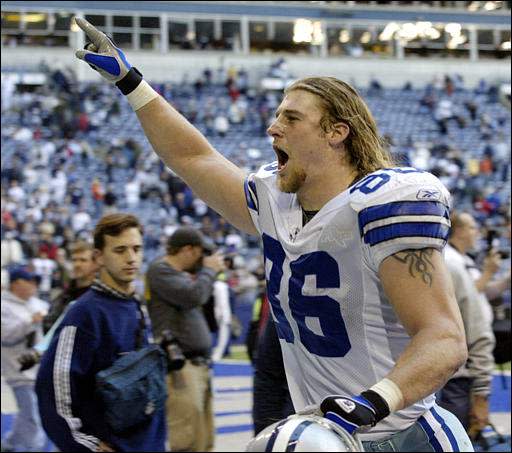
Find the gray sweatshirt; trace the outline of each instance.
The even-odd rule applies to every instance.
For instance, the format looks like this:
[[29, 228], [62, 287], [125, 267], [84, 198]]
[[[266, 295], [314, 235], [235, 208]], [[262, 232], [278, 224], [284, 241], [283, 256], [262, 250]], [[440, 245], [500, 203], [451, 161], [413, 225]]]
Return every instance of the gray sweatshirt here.
[[193, 277], [189, 273], [176, 270], [161, 257], [150, 264], [146, 276], [146, 287], [149, 291], [148, 308], [156, 340], [164, 329], [169, 329], [178, 340], [185, 355], [190, 357], [199, 355], [209, 357], [211, 346], [211, 334], [206, 320], [203, 314], [202, 305], [206, 303], [212, 294], [216, 274], [214, 270], [205, 267]]
[[452, 278], [456, 297], [462, 316], [465, 329], [469, 356], [465, 365], [458, 370], [452, 378], [467, 377], [473, 378], [472, 394], [489, 395], [494, 365], [493, 352], [495, 341], [491, 323], [485, 313], [485, 308], [471, 275], [466, 267], [465, 257], [448, 243], [445, 250], [445, 259]]

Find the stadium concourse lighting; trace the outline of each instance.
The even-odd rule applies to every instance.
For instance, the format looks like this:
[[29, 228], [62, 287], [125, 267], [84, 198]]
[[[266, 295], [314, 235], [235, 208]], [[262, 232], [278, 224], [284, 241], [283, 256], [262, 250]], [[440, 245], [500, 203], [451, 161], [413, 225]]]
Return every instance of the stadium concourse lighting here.
[[322, 29], [321, 23], [318, 21], [313, 22], [313, 21], [305, 19], [297, 19], [294, 24], [294, 29], [293, 42], [296, 43], [302, 43], [300, 42], [310, 43], [314, 45], [318, 45], [322, 43], [324, 39], [324, 35]]
[[498, 8], [502, 2], [489, 1], [485, 3], [484, 8], [487, 11], [491, 11], [497, 9], [499, 9]]
[[303, 42], [310, 43], [312, 40], [313, 28], [312, 21], [305, 19], [297, 19], [294, 24], [293, 35], [293, 39], [294, 43], [299, 43]]
[[461, 24], [455, 23], [449, 23], [445, 25], [445, 32], [450, 34], [450, 39], [447, 43], [447, 47], [450, 49], [456, 49], [459, 45], [464, 44], [467, 40], [467, 36], [463, 35], [461, 31], [462, 29]]
[[458, 23], [449, 23], [445, 25], [445, 32], [446, 32], [453, 36], [457, 36], [460, 35], [461, 29], [462, 28], [460, 24]]
[[399, 30], [400, 30], [400, 26], [398, 23], [394, 22], [389, 22], [379, 36], [379, 40], [384, 41], [388, 41], [392, 39], [395, 33]]
[[339, 42], [342, 43], [348, 43], [350, 40], [350, 34], [348, 30], [344, 29], [342, 30], [340, 30], [339, 37]]
[[371, 33], [368, 31], [366, 31], [361, 35], [360, 42], [364, 44], [368, 44], [371, 40]]
[[432, 24], [431, 22], [425, 21], [420, 21], [415, 23], [405, 23], [400, 25], [395, 22], [389, 22], [379, 36], [379, 40], [384, 41], [389, 41], [395, 36], [404, 41], [411, 41], [417, 38], [436, 40], [442, 35]]
[[80, 27], [76, 24], [75, 20], [72, 20], [70, 24], [70, 31], [73, 32], [77, 32], [81, 31]]

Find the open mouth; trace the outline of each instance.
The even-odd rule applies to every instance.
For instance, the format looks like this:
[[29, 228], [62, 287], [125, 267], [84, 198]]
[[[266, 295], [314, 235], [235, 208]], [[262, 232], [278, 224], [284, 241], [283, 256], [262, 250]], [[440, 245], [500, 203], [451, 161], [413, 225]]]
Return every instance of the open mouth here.
[[278, 162], [278, 170], [281, 171], [286, 165], [288, 161], [289, 157], [287, 153], [280, 148], [276, 146], [273, 146], [275, 152], [277, 156]]

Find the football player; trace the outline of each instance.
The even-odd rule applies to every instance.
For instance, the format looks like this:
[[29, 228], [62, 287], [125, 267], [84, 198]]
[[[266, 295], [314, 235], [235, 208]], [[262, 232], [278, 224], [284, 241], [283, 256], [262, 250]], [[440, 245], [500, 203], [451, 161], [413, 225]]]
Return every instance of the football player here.
[[131, 66], [123, 52], [103, 33], [83, 19], [75, 19], [91, 42], [75, 54], [120, 88], [136, 114], [156, 153], [211, 207], [242, 231], [262, 236], [266, 265], [268, 294], [278, 332], [293, 403], [297, 413], [320, 413], [352, 433], [358, 430], [367, 452], [390, 448], [395, 451], [472, 451], [471, 443], [456, 417], [437, 406], [433, 395], [466, 360], [467, 354], [463, 325], [442, 255], [449, 229], [449, 194], [439, 180], [429, 173], [410, 168], [395, 168], [379, 137], [375, 121], [360, 95], [346, 83], [331, 77], [317, 77], [298, 80], [287, 89], [269, 131], [278, 160], [261, 168], [256, 174], [248, 175], [214, 149], [202, 134], [150, 87], [137, 69]]

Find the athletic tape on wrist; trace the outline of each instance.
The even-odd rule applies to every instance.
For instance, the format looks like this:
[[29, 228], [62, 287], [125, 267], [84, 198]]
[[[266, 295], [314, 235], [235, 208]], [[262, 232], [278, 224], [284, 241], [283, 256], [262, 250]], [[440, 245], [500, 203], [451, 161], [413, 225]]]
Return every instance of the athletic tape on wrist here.
[[392, 413], [403, 408], [404, 401], [402, 392], [398, 386], [392, 381], [390, 379], [384, 378], [369, 389], [377, 393], [385, 400], [389, 407], [390, 412]]
[[142, 80], [135, 90], [134, 90], [126, 96], [127, 99], [134, 111], [138, 110], [157, 97], [158, 97], [158, 93], [144, 80]]

